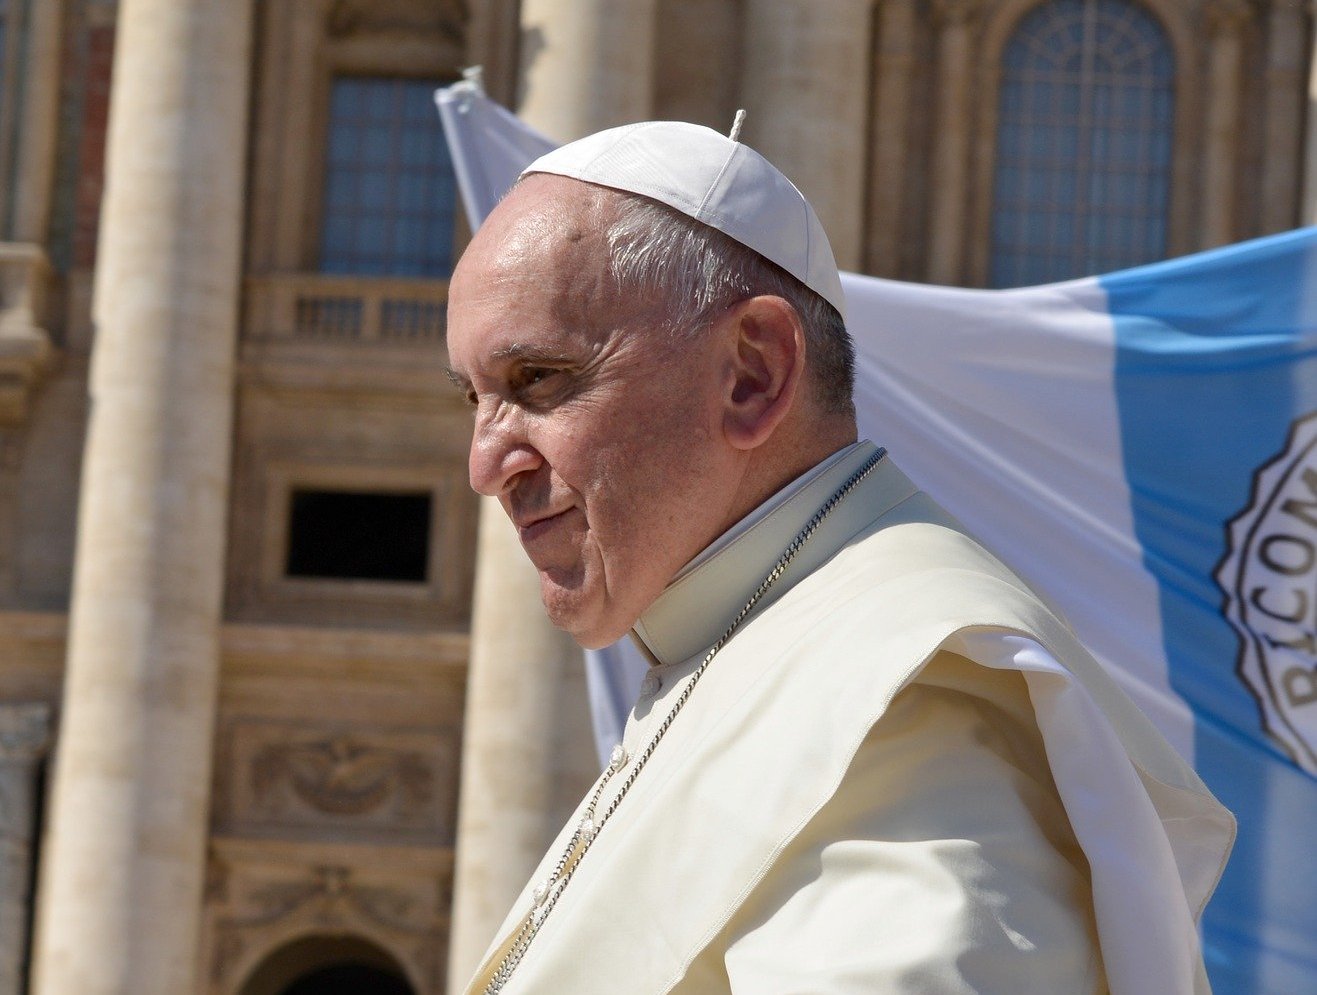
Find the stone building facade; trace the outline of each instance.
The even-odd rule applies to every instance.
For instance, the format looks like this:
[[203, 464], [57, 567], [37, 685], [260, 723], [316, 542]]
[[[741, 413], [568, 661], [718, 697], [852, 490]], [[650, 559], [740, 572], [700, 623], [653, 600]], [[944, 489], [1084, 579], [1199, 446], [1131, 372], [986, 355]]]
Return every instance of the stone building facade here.
[[1301, 0], [155, 0], [7, 0], [0, 4], [0, 992], [276, 995], [334, 991], [439, 993], [465, 973], [592, 768], [578, 653], [544, 624], [515, 544], [465, 487], [469, 419], [443, 376], [445, 279], [466, 237], [428, 90], [481, 63], [487, 89], [555, 139], [649, 116], [692, 120], [725, 130], [738, 106], [750, 112], [743, 138], [777, 162], [817, 204], [843, 267], [900, 279], [983, 287], [1080, 275], [1276, 231], [1312, 219], [1309, 76], [1314, 12]]

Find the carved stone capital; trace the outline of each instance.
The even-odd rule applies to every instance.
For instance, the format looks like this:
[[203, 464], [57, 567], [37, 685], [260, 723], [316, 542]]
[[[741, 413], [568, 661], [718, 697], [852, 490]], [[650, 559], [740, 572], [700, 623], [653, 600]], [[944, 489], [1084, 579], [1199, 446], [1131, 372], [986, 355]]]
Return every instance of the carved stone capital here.
[[930, 8], [934, 24], [940, 28], [965, 25], [969, 24], [978, 14], [982, 6], [981, 0], [930, 0]]
[[14, 243], [0, 243], [0, 426], [19, 425], [26, 419], [31, 392], [53, 362], [54, 352], [48, 333], [43, 327], [51, 272], [45, 253], [38, 246]]
[[1209, 32], [1213, 34], [1226, 33], [1239, 33], [1258, 13], [1257, 4], [1252, 0], [1206, 0], [1203, 8], [1203, 12]]
[[0, 703], [0, 763], [32, 763], [44, 756], [48, 749], [50, 738], [50, 708], [46, 703]]

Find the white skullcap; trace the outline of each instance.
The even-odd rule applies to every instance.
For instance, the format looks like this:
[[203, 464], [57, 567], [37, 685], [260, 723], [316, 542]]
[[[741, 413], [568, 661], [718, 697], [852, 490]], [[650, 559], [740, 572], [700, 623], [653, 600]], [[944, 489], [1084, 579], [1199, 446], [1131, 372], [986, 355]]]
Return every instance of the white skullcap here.
[[841, 280], [828, 239], [811, 205], [791, 182], [759, 153], [708, 128], [682, 122], [646, 122], [605, 130], [558, 148], [535, 160], [522, 174], [552, 173], [652, 198], [722, 232], [781, 267], [845, 314]]

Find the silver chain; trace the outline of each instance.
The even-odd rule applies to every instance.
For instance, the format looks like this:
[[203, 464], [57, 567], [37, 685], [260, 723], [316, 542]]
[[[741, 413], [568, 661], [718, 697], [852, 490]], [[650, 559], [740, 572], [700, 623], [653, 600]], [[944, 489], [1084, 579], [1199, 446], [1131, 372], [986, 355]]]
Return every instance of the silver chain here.
[[625, 781], [603, 815], [596, 820], [595, 811], [605, 787], [626, 762], [625, 753], [617, 747], [594, 789], [581, 819], [548, 881], [536, 888], [534, 904], [511, 941], [511, 945], [483, 991], [484, 995], [497, 995], [511, 977], [600, 831], [616, 811], [713, 660], [768, 591], [781, 577], [800, 550], [813, 536], [822, 522], [836, 507], [878, 464], [887, 452], [880, 448], [838, 488], [798, 533], [720, 638], [713, 644], [697, 669], [692, 673], [677, 700], [644, 750], [635, 761]]

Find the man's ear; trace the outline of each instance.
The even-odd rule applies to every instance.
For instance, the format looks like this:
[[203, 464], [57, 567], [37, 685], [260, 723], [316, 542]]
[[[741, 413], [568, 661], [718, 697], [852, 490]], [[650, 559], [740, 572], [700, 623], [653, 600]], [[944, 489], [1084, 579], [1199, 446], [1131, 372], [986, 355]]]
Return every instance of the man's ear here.
[[793, 407], [804, 376], [806, 352], [803, 325], [797, 312], [785, 299], [774, 296], [758, 296], [737, 304], [728, 317], [732, 350], [728, 390], [724, 398], [724, 434], [735, 448], [749, 450], [758, 447], [768, 439]]

